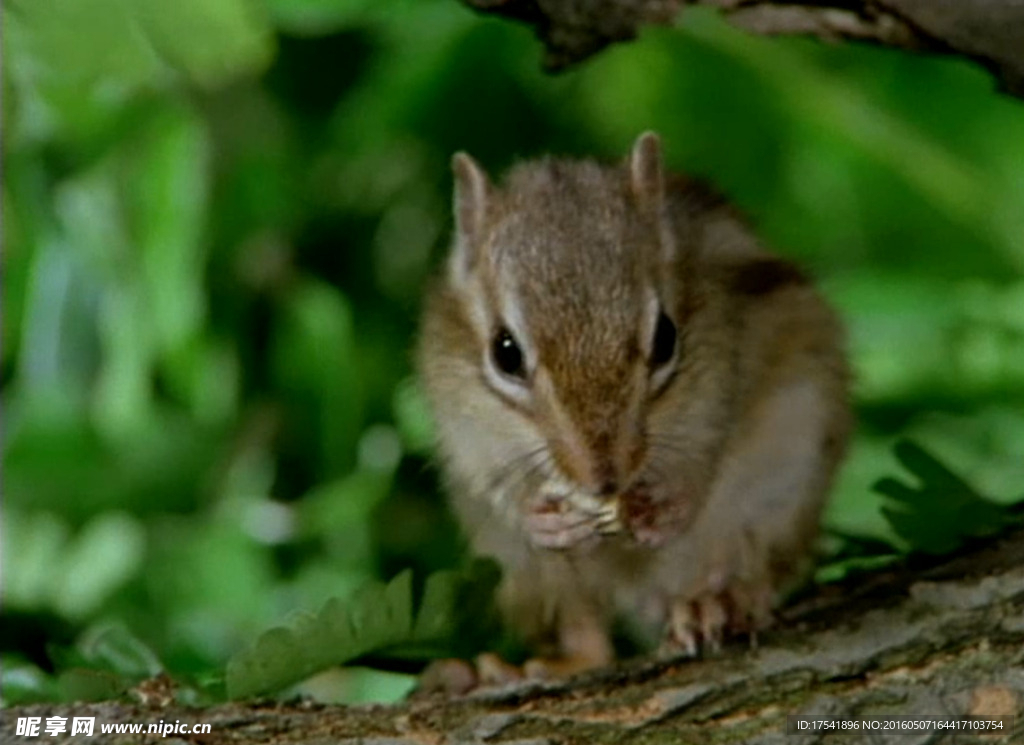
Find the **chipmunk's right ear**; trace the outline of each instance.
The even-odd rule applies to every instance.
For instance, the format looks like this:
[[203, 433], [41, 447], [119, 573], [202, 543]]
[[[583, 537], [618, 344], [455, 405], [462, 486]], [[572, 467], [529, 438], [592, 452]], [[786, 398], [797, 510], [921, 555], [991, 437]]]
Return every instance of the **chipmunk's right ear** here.
[[630, 184], [635, 198], [639, 204], [658, 214], [662, 208], [664, 183], [660, 136], [650, 130], [638, 136], [630, 155], [629, 164]]
[[464, 152], [457, 152], [452, 159], [452, 167], [454, 175], [454, 215], [456, 226], [456, 238], [452, 258], [452, 269], [458, 279], [464, 279], [475, 266], [479, 255], [485, 227], [485, 220], [492, 188], [485, 172], [474, 159]]

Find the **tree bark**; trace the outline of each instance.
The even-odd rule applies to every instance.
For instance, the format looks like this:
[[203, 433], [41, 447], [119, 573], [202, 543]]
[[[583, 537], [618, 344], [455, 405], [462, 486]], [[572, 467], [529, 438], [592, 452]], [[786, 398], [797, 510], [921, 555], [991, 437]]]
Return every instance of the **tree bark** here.
[[643, 25], [671, 23], [684, 4], [714, 6], [737, 26], [762, 34], [800, 34], [832, 39], [856, 39], [896, 47], [956, 54], [975, 60], [990, 69], [1007, 91], [1024, 98], [1024, 0], [570, 0], [568, 0], [462, 0], [465, 4], [479, 11], [515, 18], [533, 26], [546, 48], [545, 66], [554, 71], [581, 61], [609, 44], [634, 38]]
[[[236, 704], [193, 710], [150, 697], [149, 702], [26, 706], [7, 709], [0, 724], [0, 743], [31, 743], [40, 739], [16, 736], [18, 717], [97, 717], [95, 731], [103, 743], [291, 743], [359, 745], [487, 744], [492, 745], [575, 745], [609, 743], [784, 743], [787, 716], [841, 717], [929, 715], [1017, 715], [1016, 735], [1007, 730], [982, 740], [962, 735], [946, 742], [1024, 742], [1024, 534], [1023, 530], [930, 565], [918, 562], [830, 587], [784, 611], [777, 628], [765, 635], [756, 651], [736, 642], [714, 657], [698, 660], [638, 661], [568, 681], [523, 684], [454, 699], [428, 698], [390, 706], [343, 707], [300, 702]], [[155, 722], [211, 723], [209, 735], [98, 735], [101, 723]], [[841, 743], [895, 742], [905, 745], [939, 741], [934, 732], [889, 737], [863, 733], [841, 737]], [[42, 738], [55, 743], [81, 741], [66, 735]], [[821, 736], [809, 736], [796, 742], [818, 742]]]

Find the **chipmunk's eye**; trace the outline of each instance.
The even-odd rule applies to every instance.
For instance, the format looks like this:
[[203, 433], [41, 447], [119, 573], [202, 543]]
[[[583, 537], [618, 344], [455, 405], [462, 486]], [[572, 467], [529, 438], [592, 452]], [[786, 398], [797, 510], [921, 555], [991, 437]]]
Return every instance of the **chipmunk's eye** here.
[[661, 311], [657, 321], [651, 350], [650, 363], [652, 367], [657, 368], [669, 362], [674, 355], [677, 338], [677, 330], [675, 325], [665, 313]]
[[525, 370], [523, 353], [515, 339], [507, 328], [501, 327], [494, 336], [491, 348], [492, 359], [497, 369], [506, 375], [519, 378], [525, 378]]

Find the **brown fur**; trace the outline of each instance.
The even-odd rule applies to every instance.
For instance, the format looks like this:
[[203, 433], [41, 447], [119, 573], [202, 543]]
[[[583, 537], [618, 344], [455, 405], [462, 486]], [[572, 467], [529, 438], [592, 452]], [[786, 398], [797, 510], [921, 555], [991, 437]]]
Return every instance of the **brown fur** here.
[[[751, 628], [764, 621], [782, 583], [793, 578], [810, 549], [826, 494], [849, 434], [848, 379], [840, 323], [797, 268], [761, 249], [741, 219], [714, 193], [697, 182], [662, 174], [658, 139], [645, 134], [620, 167], [548, 158], [516, 165], [497, 189], [467, 155], [456, 156], [456, 236], [447, 272], [428, 293], [418, 354], [421, 375], [438, 423], [439, 447], [454, 504], [477, 552], [496, 557], [506, 570], [502, 598], [507, 618], [526, 636], [565, 671], [607, 662], [611, 654], [606, 631], [618, 614], [657, 631], [670, 647], [714, 642], [727, 627]], [[494, 334], [503, 325], [516, 337], [526, 362], [522, 378], [502, 374], [487, 357]], [[660, 306], [678, 328], [676, 359], [662, 370], [650, 367], [651, 337]], [[602, 534], [582, 504], [621, 508], [627, 523], [611, 535]]]

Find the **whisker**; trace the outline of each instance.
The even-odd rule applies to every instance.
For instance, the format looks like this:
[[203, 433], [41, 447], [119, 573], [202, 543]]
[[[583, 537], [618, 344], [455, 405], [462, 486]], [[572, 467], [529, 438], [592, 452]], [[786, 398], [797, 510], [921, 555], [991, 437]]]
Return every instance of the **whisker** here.
[[547, 447], [543, 444], [514, 458], [502, 465], [491, 478], [487, 488], [491, 489], [499, 487], [515, 470], [525, 463], [539, 455], [544, 455]]
[[683, 445], [677, 445], [668, 443], [650, 442], [649, 449], [651, 457], [663, 457], [666, 455], [676, 456], [683, 459], [688, 460], [692, 458], [694, 454], [694, 449]]
[[489, 482], [486, 488], [486, 493], [482, 495], [487, 501], [498, 504], [504, 504], [509, 502], [509, 495], [516, 491], [540, 469], [545, 467], [549, 458], [546, 444], [533, 449], [514, 458], [504, 464]]
[[545, 471], [554, 462], [549, 453], [545, 453], [545, 456], [535, 463], [523, 471], [520, 475], [520, 482], [524, 483], [543, 471]]
[[[515, 508], [516, 501], [508, 496], [521, 488], [523, 484], [553, 462], [546, 443], [513, 458], [502, 465], [481, 491], [477, 494], [477, 498], [493, 506], [467, 533], [471, 543], [475, 544], [478, 537], [495, 525], [505, 529], [509, 523], [509, 515]], [[495, 492], [500, 492], [499, 496], [495, 498]]]

